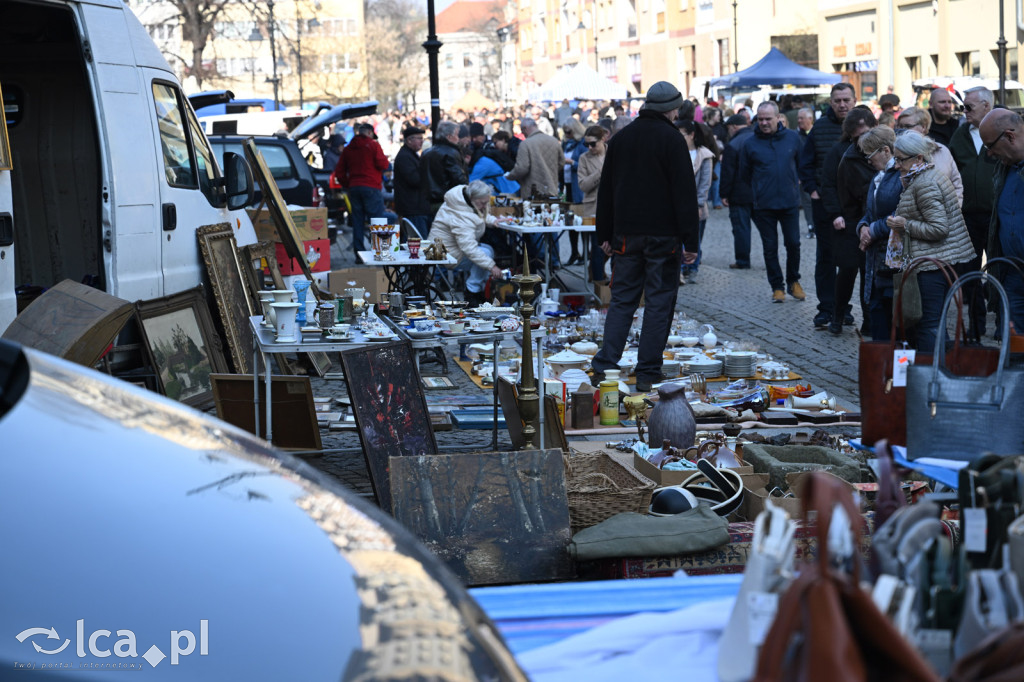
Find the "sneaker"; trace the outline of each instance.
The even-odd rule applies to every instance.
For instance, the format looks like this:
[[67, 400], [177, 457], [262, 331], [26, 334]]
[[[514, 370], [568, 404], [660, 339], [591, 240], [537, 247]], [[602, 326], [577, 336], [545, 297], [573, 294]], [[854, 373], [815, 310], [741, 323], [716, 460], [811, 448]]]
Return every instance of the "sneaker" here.
[[842, 325], [837, 323], [838, 322], [834, 320], [829, 323], [828, 327], [828, 331], [834, 336], [838, 336], [842, 334]]
[[679, 284], [680, 286], [688, 284], [687, 283], [687, 278], [685, 274], [681, 273], [680, 272], [679, 279]]
[[806, 295], [802, 287], [799, 282], [795, 282], [788, 287], [788, 292], [791, 296], [797, 300], [802, 301], [806, 300]]
[[843, 326], [853, 326], [855, 323], [854, 317], [848, 312], [843, 319]]
[[807, 234], [807, 238], [810, 239], [814, 239], [816, 236], [814, 231], [812, 230], [808, 230]]
[[691, 272], [687, 274], [687, 283], [690, 284], [695, 284], [697, 281], [696, 274], [698, 273], [694, 272]]
[[829, 326], [831, 322], [832, 318], [831, 314], [824, 312], [819, 312], [814, 318], [813, 323], [816, 329], [823, 329]]
[[647, 393], [651, 391], [653, 386], [653, 381], [649, 379], [645, 379], [637, 378], [635, 386], [637, 391], [643, 393]]
[[772, 303], [783, 303], [785, 299], [785, 292], [781, 289], [774, 289], [772, 297]]
[[590, 380], [593, 387], [598, 387], [601, 382], [605, 380], [605, 373], [602, 371], [592, 370]]
[[751, 266], [749, 264], [731, 263], [729, 266], [730, 269], [750, 269]]

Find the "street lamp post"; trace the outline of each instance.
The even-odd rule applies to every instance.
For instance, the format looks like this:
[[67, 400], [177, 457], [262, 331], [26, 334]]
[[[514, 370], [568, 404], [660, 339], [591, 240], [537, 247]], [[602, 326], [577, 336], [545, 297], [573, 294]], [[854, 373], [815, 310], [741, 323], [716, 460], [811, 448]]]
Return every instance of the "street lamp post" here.
[[[272, 77], [265, 80], [273, 85], [274, 104], [275, 110], [280, 109], [279, 102], [279, 84], [280, 80], [277, 71], [277, 61], [275, 37], [275, 23], [273, 11], [274, 7], [274, 0], [268, 0], [267, 4], [268, 10], [268, 31], [270, 43], [272, 62]], [[254, 27], [252, 32], [249, 37], [248, 41], [259, 42], [263, 39], [259, 31], [258, 27]]]
[[[299, 108], [302, 109], [304, 105], [303, 70], [303, 64], [301, 46], [301, 38], [304, 28], [304, 22], [300, 14], [299, 2], [296, 0], [296, 54], [298, 78]], [[320, 22], [314, 17], [305, 28], [315, 28], [320, 26]]]
[[733, 10], [734, 30], [733, 46], [734, 60], [734, 73], [739, 71], [738, 66], [738, 29], [737, 6], [737, 0], [733, 0], [732, 5]]
[[1005, 37], [1004, 24], [1004, 2], [999, 2], [999, 37], [997, 41], [998, 51], [999, 87], [999, 95], [998, 104], [1005, 107], [1006, 52], [1007, 41]]
[[429, 84], [431, 103], [431, 128], [432, 134], [436, 134], [436, 130], [441, 117], [439, 99], [439, 78], [438, 59], [439, 51], [443, 43], [437, 39], [435, 17], [434, 0], [427, 0], [428, 35], [426, 41], [422, 44], [428, 55], [428, 64]]

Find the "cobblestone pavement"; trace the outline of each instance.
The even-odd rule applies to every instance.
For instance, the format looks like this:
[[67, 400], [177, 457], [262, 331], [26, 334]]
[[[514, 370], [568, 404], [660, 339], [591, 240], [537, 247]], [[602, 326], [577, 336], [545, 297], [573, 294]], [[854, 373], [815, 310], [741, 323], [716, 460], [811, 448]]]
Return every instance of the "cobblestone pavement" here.
[[[776, 359], [787, 363], [817, 390], [829, 390], [843, 406], [858, 409], [857, 362], [858, 337], [854, 327], [846, 327], [839, 337], [814, 329], [812, 320], [817, 311], [814, 281], [815, 241], [806, 237], [806, 227], [802, 225], [801, 252], [801, 282], [807, 294], [807, 301], [798, 301], [788, 296], [783, 304], [771, 303], [771, 290], [767, 282], [760, 241], [755, 229], [752, 239], [751, 270], [732, 270], [727, 266], [734, 261], [728, 209], [712, 210], [705, 232], [702, 261], [696, 282], [681, 287], [677, 308], [696, 320], [714, 325], [720, 338], [755, 341]], [[323, 432], [324, 455], [309, 458], [309, 463], [336, 478], [359, 494], [373, 496], [358, 437], [355, 432]], [[439, 447], [486, 450], [491, 448], [491, 431], [454, 431], [436, 433]], [[453, 362], [449, 362], [449, 376], [458, 387], [453, 391], [425, 391], [428, 398], [435, 394], [480, 392]], [[347, 396], [343, 381], [313, 378], [314, 395]], [[353, 262], [346, 234], [341, 234], [332, 251], [333, 267], [342, 267]], [[442, 374], [439, 364], [423, 363], [422, 372], [426, 376]], [[501, 431], [498, 448], [511, 447], [506, 431]], [[855, 306], [854, 315], [858, 327], [862, 320], [859, 307]], [[568, 246], [563, 239], [563, 262], [568, 258]], [[785, 261], [784, 250], [780, 246], [783, 268]]]

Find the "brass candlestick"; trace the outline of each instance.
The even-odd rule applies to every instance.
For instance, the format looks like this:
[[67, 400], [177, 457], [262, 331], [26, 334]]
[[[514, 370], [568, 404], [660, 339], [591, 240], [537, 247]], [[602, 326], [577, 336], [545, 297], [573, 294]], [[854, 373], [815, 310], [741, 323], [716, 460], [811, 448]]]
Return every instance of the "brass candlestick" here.
[[522, 352], [522, 371], [519, 398], [520, 415], [524, 423], [523, 432], [526, 442], [524, 449], [540, 449], [539, 428], [540, 398], [538, 390], [538, 380], [534, 375], [532, 351], [531, 319], [534, 309], [531, 303], [536, 294], [535, 286], [543, 280], [539, 275], [531, 275], [529, 271], [529, 258], [524, 244], [524, 264], [523, 273], [512, 278], [513, 283], [518, 287], [518, 296], [521, 302], [520, 313], [523, 325]]

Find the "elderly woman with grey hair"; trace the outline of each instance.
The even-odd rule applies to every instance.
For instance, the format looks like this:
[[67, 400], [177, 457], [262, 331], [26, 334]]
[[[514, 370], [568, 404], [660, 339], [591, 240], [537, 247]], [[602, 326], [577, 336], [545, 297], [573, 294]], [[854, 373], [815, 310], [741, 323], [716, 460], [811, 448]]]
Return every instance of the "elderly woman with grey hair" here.
[[[946, 175], [936, 168], [932, 158], [937, 145], [914, 130], [896, 136], [894, 144], [894, 162], [899, 171], [904, 189], [894, 214], [885, 221], [897, 239], [890, 238], [886, 258], [887, 264], [905, 267], [914, 258], [925, 256], [936, 258], [955, 266], [969, 261], [976, 255], [954, 189]], [[933, 351], [948, 284], [943, 273], [933, 264], [927, 263], [916, 270], [921, 297], [922, 317], [916, 329], [916, 349], [924, 351]]]
[[443, 204], [435, 216], [430, 235], [432, 239], [440, 240], [449, 252], [458, 262], [455, 271], [469, 271], [466, 283], [466, 298], [472, 304], [484, 303], [483, 288], [489, 276], [501, 277], [501, 271], [495, 264], [493, 247], [480, 242], [487, 227], [496, 225], [499, 220], [488, 214], [491, 195], [491, 187], [481, 180], [475, 180], [466, 185], [459, 185], [446, 192]]

